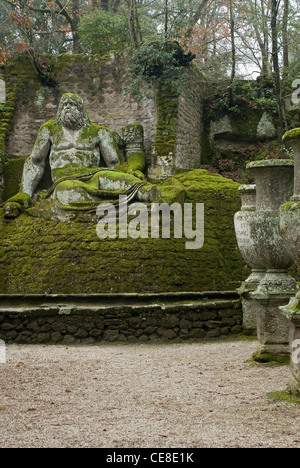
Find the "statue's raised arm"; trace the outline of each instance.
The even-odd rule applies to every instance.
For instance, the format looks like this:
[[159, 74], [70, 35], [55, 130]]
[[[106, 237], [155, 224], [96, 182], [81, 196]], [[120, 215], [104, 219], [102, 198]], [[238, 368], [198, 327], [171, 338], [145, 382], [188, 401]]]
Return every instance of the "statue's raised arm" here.
[[41, 180], [44, 173], [44, 170], [47, 157], [49, 154], [51, 146], [51, 141], [49, 128], [46, 126], [42, 126], [38, 133], [37, 139], [30, 157], [25, 163], [24, 167], [22, 180], [21, 187], [21, 192], [28, 195], [32, 198]]
[[100, 152], [108, 168], [116, 169], [121, 163], [120, 157], [118, 151], [117, 145], [113, 138], [112, 134], [105, 127], [100, 127], [98, 134], [99, 136], [99, 142]]
[[34, 147], [30, 156], [26, 161], [24, 167], [21, 185], [20, 192], [8, 200], [4, 205], [4, 214], [5, 218], [16, 218], [22, 211], [30, 206], [32, 201], [32, 198], [44, 174], [45, 163], [51, 147], [51, 142], [49, 129], [43, 125], [39, 130]]

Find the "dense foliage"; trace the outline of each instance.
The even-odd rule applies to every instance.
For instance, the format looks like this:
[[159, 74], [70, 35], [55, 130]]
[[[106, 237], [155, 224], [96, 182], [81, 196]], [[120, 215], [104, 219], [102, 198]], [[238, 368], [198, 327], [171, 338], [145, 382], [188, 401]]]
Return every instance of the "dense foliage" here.
[[121, 52], [130, 45], [130, 33], [127, 20], [125, 16], [102, 10], [99, 10], [83, 16], [79, 30], [83, 48], [86, 52], [96, 54], [105, 55], [112, 51]]

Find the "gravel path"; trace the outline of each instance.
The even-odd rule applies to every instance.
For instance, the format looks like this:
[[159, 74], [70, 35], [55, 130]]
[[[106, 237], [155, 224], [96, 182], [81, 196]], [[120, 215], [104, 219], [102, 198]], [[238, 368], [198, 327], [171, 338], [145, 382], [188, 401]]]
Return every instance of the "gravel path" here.
[[11, 345], [7, 347], [7, 364], [0, 364], [0, 416], [1, 424], [0, 447], [61, 447], [148, 448], [257, 447], [300, 447], [300, 405], [267, 400], [266, 393], [287, 388], [289, 378], [289, 366], [280, 367], [252, 366], [246, 361], [257, 347], [256, 341], [227, 341], [203, 344], [84, 346], [33, 346]]

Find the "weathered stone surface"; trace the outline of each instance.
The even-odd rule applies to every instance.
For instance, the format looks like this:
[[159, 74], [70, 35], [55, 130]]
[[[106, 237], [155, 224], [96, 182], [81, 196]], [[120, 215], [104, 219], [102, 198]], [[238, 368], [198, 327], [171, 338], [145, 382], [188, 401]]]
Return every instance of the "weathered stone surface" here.
[[[35, 88], [29, 83], [25, 83], [25, 87], [20, 97], [13, 127], [8, 143], [7, 152], [10, 156], [21, 157], [28, 157], [35, 139], [38, 129], [43, 122], [53, 119], [55, 115], [59, 97], [65, 93], [79, 94], [88, 104], [91, 118], [97, 125], [104, 125], [121, 134], [122, 128], [129, 123], [138, 122], [142, 123], [145, 129], [145, 143], [148, 154], [156, 132], [156, 118], [157, 114], [154, 100], [145, 98], [140, 101], [135, 100], [129, 95], [124, 94], [125, 79], [124, 81], [126, 62], [120, 58], [103, 60], [96, 56], [91, 57], [78, 55], [73, 57], [62, 55], [56, 59], [58, 88], [54, 89], [40, 86]], [[20, 79], [22, 76], [22, 64], [21, 66]], [[28, 68], [27, 64], [24, 68]]]
[[6, 99], [6, 90], [5, 81], [2, 79], [0, 79], [0, 104], [1, 104], [5, 103]]
[[257, 193], [257, 205], [255, 213], [249, 221], [250, 227], [250, 234], [257, 254], [266, 270], [266, 274], [260, 282], [256, 291], [249, 294], [258, 304], [257, 315], [257, 324], [260, 347], [257, 355], [278, 353], [279, 357], [288, 355], [288, 323], [281, 313], [279, 307], [285, 304], [288, 299], [296, 290], [296, 281], [288, 274], [288, 270], [295, 262], [285, 249], [280, 232], [278, 213], [281, 204], [289, 200], [292, 194], [294, 177], [293, 162], [288, 160], [271, 160], [249, 163], [248, 168], [255, 174]]
[[243, 325], [245, 332], [249, 335], [255, 335], [257, 331], [257, 305], [255, 300], [250, 296], [250, 292], [254, 292], [263, 278], [266, 272], [264, 265], [257, 253], [254, 241], [251, 235], [251, 219], [255, 216], [256, 204], [256, 185], [243, 185], [238, 189], [241, 194], [242, 206], [241, 211], [235, 214], [234, 220], [235, 222], [235, 230], [239, 249], [246, 262], [251, 268], [251, 274], [242, 285], [239, 289], [239, 293], [242, 299], [243, 315]]
[[[280, 230], [284, 243], [287, 252], [294, 258], [298, 268], [300, 267], [300, 256], [299, 252], [300, 244], [300, 129], [298, 128], [284, 134], [284, 141], [293, 148], [295, 157], [295, 167], [294, 192], [291, 201], [280, 207]], [[292, 393], [298, 397], [300, 396], [300, 361], [299, 357], [300, 333], [300, 292], [298, 292], [294, 298], [293, 296], [288, 304], [281, 307], [280, 306], [284, 319], [288, 321], [289, 329], [289, 341], [291, 353], [291, 373], [290, 386]]]
[[277, 136], [277, 132], [271, 117], [270, 116], [267, 112], [264, 112], [264, 113], [258, 125], [257, 130], [257, 138], [260, 140], [272, 140], [276, 138]]
[[[96, 309], [85, 308], [83, 313], [73, 306], [70, 315], [59, 315], [58, 308], [48, 308], [48, 313], [39, 318], [41, 310], [33, 307], [30, 312], [25, 314], [6, 312], [2, 311], [0, 315], [1, 324], [0, 333], [0, 338], [9, 343], [56, 343], [71, 344], [75, 343], [127, 341], [131, 342], [163, 339], [164, 340], [213, 338], [241, 332], [241, 305], [237, 308], [236, 300], [227, 300], [227, 309], [218, 308], [218, 301], [195, 303], [195, 310], [192, 314], [187, 306], [194, 304], [186, 302], [186, 309], [179, 312], [176, 304], [168, 306], [169, 314], [165, 313], [164, 306], [151, 305], [141, 308], [137, 316], [137, 308], [131, 308], [131, 315], [128, 311], [125, 318], [122, 305], [114, 307], [115, 318], [106, 319], [103, 313], [94, 312]], [[34, 316], [36, 320], [30, 320], [30, 315]], [[210, 312], [204, 312], [210, 306]], [[111, 311], [108, 316], [114, 317]], [[206, 319], [202, 316], [206, 313]], [[197, 320], [201, 316], [201, 321]]]

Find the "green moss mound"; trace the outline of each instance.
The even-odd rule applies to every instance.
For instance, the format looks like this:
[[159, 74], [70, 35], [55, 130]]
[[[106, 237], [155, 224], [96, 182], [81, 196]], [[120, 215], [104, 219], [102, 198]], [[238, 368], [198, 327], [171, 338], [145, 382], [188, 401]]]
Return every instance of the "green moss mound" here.
[[267, 394], [268, 399], [271, 400], [280, 401], [289, 403], [300, 404], [300, 395], [299, 397], [293, 396], [289, 388], [287, 389], [282, 391], [278, 391], [272, 392]]
[[290, 363], [290, 356], [288, 355], [280, 355], [263, 351], [258, 351], [253, 354], [252, 359], [251, 359], [253, 363], [263, 364], [274, 365], [289, 365]]
[[296, 139], [300, 137], [300, 128], [295, 128], [285, 133], [283, 137], [283, 141], [287, 142], [291, 140]]
[[14, 221], [5, 221], [0, 209], [0, 254], [1, 258], [0, 279], [0, 294], [52, 294], [97, 293], [162, 292], [235, 290], [249, 273], [239, 252], [236, 241], [233, 221], [234, 213], [240, 209], [240, 197], [238, 191], [238, 184], [203, 170], [197, 170], [180, 174], [162, 183], [163, 192], [170, 195], [170, 203], [181, 191], [187, 203], [205, 203], [205, 242], [203, 248], [198, 250], [186, 250], [186, 239], [113, 239], [101, 240], [97, 237], [95, 224], [89, 223], [69, 222], [61, 223], [32, 217], [25, 213]]

